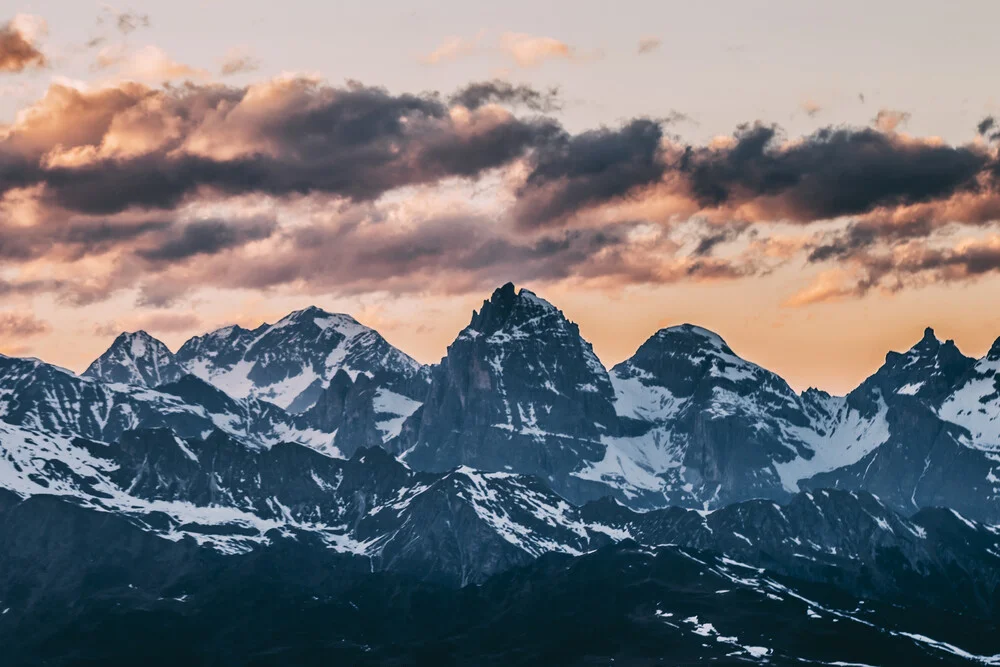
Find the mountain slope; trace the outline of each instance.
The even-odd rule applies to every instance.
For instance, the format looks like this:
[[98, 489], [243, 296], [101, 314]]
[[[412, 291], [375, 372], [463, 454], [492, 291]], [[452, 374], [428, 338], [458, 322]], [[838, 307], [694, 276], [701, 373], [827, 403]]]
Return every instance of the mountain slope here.
[[603, 495], [603, 485], [574, 477], [570, 473], [586, 463], [603, 457], [602, 436], [617, 429], [618, 421], [613, 409], [613, 391], [608, 374], [578, 330], [558, 309], [529, 291], [508, 283], [494, 292], [449, 347], [445, 358], [435, 367], [425, 403], [404, 424], [400, 436], [389, 444], [407, 463], [418, 469], [440, 471], [463, 465], [482, 470], [534, 474], [546, 480], [555, 490], [574, 501]]
[[618, 437], [606, 437], [607, 453], [602, 460], [575, 474], [605, 481], [621, 490], [620, 499], [634, 507], [645, 508], [674, 504], [707, 509], [754, 497], [781, 499], [796, 491], [798, 481], [857, 461], [888, 437], [883, 412], [861, 414], [843, 399], [813, 390], [799, 396], [777, 375], [736, 355], [720, 336], [705, 329], [687, 324], [663, 329], [644, 342], [632, 357], [611, 369], [616, 411], [626, 425]]
[[235, 399], [199, 379], [189, 375], [152, 389], [133, 384], [107, 383], [93, 378], [76, 376], [72, 372], [35, 360], [0, 356], [0, 417], [4, 422], [56, 437], [67, 438], [80, 437], [98, 441], [114, 441], [128, 430], [140, 427], [168, 427], [181, 437], [205, 436], [217, 428], [239, 437], [250, 447], [266, 447], [282, 441], [302, 442], [333, 454], [333, 434], [295, 423], [292, 417], [277, 407], [255, 399]]
[[978, 360], [954, 383], [948, 396], [942, 401], [938, 413], [940, 417], [950, 422], [957, 424], [967, 430], [975, 447], [989, 451], [1000, 452], [1000, 338], [998, 338], [984, 357]]
[[[590, 664], [642, 665], [659, 664], [931, 664], [952, 665], [997, 664], [997, 642], [990, 621], [860, 598], [842, 589], [785, 577], [712, 553], [674, 547], [647, 549], [628, 542], [577, 558], [552, 555], [460, 591], [390, 574], [369, 572], [360, 558], [315, 548], [308, 540], [274, 535], [270, 547], [226, 558], [201, 551], [188, 540], [169, 544], [160, 553], [152, 539], [115, 516], [102, 516], [41, 499], [0, 510], [0, 599], [9, 611], [0, 616], [0, 636], [9, 665], [42, 661], [49, 665], [203, 664], [320, 665], [478, 664], [483, 665]], [[54, 546], [31, 529], [42, 520], [62, 528], [63, 539]], [[12, 570], [36, 584], [27, 588], [10, 584]], [[74, 563], [72, 555], [85, 550], [94, 556]], [[45, 574], [62, 570], [68, 573], [55, 580]]]
[[832, 487], [872, 492], [900, 511], [914, 511], [920, 507], [948, 506], [974, 519], [993, 523], [1000, 521], [1000, 444], [993, 440], [989, 430], [978, 429], [975, 437], [964, 427], [984, 418], [989, 423], [990, 404], [990, 395], [979, 391], [983, 381], [990, 380], [990, 354], [978, 362], [961, 354], [952, 341], [940, 342], [929, 327], [919, 342], [903, 354], [890, 352], [881, 368], [846, 397], [847, 405], [862, 415], [875, 416], [884, 412], [887, 431], [885, 440], [858, 460], [838, 468], [822, 472], [800, 481], [802, 488]]
[[637, 513], [608, 498], [576, 508], [534, 477], [504, 473], [483, 473], [465, 467], [442, 473], [421, 473], [409, 469], [379, 447], [359, 451], [349, 460], [330, 458], [302, 445], [286, 444], [255, 450], [218, 431], [205, 438], [179, 439], [167, 429], [129, 431], [113, 444], [55, 437], [0, 423], [0, 486], [24, 498], [55, 494], [93, 511], [116, 513], [150, 532], [170, 540], [187, 539], [227, 554], [245, 553], [269, 544], [271, 531], [311, 536], [326, 548], [368, 557], [373, 568], [405, 572], [435, 581], [462, 584], [475, 582], [553, 551], [576, 555], [628, 538], [650, 545], [670, 543], [717, 551], [797, 577], [826, 582], [831, 570], [839, 572], [837, 581], [865, 593], [913, 598], [911, 573], [918, 572], [923, 580], [961, 585], [962, 595], [938, 596], [936, 605], [992, 613], [998, 602], [1000, 533], [953, 514], [921, 513], [907, 520], [870, 495], [831, 491], [797, 494], [784, 506], [760, 500], [734, 504], [711, 513], [675, 508]]

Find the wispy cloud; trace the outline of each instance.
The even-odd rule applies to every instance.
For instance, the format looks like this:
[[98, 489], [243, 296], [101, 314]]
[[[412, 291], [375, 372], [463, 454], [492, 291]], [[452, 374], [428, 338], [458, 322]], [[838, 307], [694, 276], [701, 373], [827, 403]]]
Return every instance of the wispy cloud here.
[[800, 104], [800, 108], [810, 117], [814, 117], [822, 111], [823, 107], [817, 102], [811, 99], [806, 99]]
[[24, 14], [19, 14], [5, 24], [0, 27], [0, 72], [16, 73], [32, 68], [44, 68], [47, 64], [47, 58], [40, 48], [39, 41], [47, 32], [46, 22], [42, 18]]
[[874, 126], [880, 131], [885, 132], [894, 132], [902, 126], [906, 124], [911, 116], [909, 112], [887, 109], [880, 109], [873, 121]]
[[140, 13], [130, 9], [119, 10], [109, 4], [102, 4], [101, 9], [102, 13], [98, 16], [97, 23], [101, 25], [108, 23], [124, 35], [128, 35], [137, 30], [143, 28], [149, 28], [151, 24], [148, 14]]
[[233, 48], [228, 51], [224, 57], [220, 69], [220, 73], [224, 76], [228, 76], [255, 71], [260, 68], [260, 62], [246, 51], [239, 48]]
[[659, 49], [662, 45], [662, 39], [658, 37], [645, 37], [640, 39], [637, 45], [637, 53], [641, 55], [649, 54]]
[[458, 59], [475, 53], [480, 46], [485, 36], [485, 31], [482, 31], [472, 38], [457, 36], [449, 36], [430, 52], [421, 57], [421, 61], [431, 65], [454, 61]]
[[518, 66], [529, 68], [536, 67], [549, 60], [581, 61], [594, 59], [600, 56], [598, 52], [585, 53], [563, 41], [555, 38], [514, 32], [505, 32], [500, 37], [500, 44], [502, 51], [508, 55]]
[[433, 65], [450, 62], [476, 54], [499, 53], [521, 68], [535, 68], [548, 61], [557, 60], [580, 62], [593, 60], [603, 55], [598, 51], [585, 52], [567, 43], [556, 38], [517, 32], [505, 32], [491, 39], [485, 30], [471, 38], [456, 36], [448, 37], [430, 52], [420, 57], [422, 62]]
[[117, 79], [156, 84], [186, 79], [199, 80], [207, 80], [211, 78], [210, 72], [176, 61], [160, 48], [150, 44], [133, 51], [124, 42], [103, 47], [98, 53], [92, 66], [94, 71], [101, 71], [114, 69]]

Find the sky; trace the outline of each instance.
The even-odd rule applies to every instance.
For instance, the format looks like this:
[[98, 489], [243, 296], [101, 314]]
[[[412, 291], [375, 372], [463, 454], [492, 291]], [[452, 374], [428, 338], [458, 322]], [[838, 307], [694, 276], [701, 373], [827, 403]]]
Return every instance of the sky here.
[[982, 356], [999, 335], [1000, 209], [1000, 111], [991, 64], [1000, 54], [992, 29], [1000, 19], [1000, 4], [992, 2], [681, 2], [511, 1], [500, 3], [374, 1], [349, 3], [176, 0], [115, 5], [77, 0], [13, 1], [0, 20], [0, 353], [36, 356], [80, 372], [123, 330], [145, 329], [175, 348], [188, 337], [234, 322], [250, 327], [312, 304], [353, 315], [422, 362], [436, 362], [482, 300], [507, 280], [533, 290], [564, 309], [608, 366], [623, 360], [660, 327], [689, 322], [716, 330], [737, 353], [780, 374], [794, 387], [847, 392], [879, 366], [888, 350], [907, 349], [929, 325], [970, 355]]

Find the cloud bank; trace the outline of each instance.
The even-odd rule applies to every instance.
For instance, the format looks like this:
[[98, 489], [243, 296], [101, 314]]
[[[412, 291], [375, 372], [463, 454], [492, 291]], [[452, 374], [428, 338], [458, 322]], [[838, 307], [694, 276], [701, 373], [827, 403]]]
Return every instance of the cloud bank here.
[[[404, 93], [352, 81], [338, 86], [310, 77], [286, 76], [242, 86], [200, 81], [155, 86], [130, 80], [89, 89], [57, 84], [0, 133], [0, 260], [7, 269], [0, 287], [4, 294], [53, 293], [76, 304], [97, 301], [130, 289], [144, 305], [167, 305], [203, 289], [291, 289], [342, 293], [475, 290], [508, 279], [623, 285], [748, 279], [794, 261], [820, 270], [818, 281], [788, 300], [791, 306], [862, 295], [873, 289], [897, 290], [930, 282], [973, 280], [997, 270], [998, 251], [991, 227], [1000, 214], [995, 122], [983, 119], [969, 144], [955, 145], [903, 133], [906, 113], [882, 110], [871, 127], [831, 126], [790, 138], [776, 125], [753, 121], [702, 144], [685, 143], [670, 132], [671, 118], [630, 118], [612, 126], [570, 132], [558, 119], [559, 92], [498, 80], [474, 82], [452, 92]], [[561, 46], [515, 39], [525, 64], [564, 53]], [[954, 229], [976, 230], [975, 241], [955, 239]]]

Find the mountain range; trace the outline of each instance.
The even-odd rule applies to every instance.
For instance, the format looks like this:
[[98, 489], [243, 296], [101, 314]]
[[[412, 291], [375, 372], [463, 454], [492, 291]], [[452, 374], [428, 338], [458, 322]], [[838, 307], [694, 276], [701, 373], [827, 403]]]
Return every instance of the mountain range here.
[[[333, 656], [354, 664], [535, 664], [552, 661], [553, 647], [523, 612], [504, 612], [504, 599], [546, 607], [549, 621], [585, 628], [610, 623], [617, 640], [585, 640], [571, 663], [657, 664], [655, 655], [691, 660], [882, 664], [887, 656], [910, 656], [909, 663], [1000, 664], [1000, 646], [983, 633], [1000, 615], [1000, 339], [981, 360], [970, 358], [930, 330], [906, 353], [888, 352], [884, 365], [846, 396], [792, 389], [780, 376], [737, 355], [719, 334], [688, 324], [660, 329], [628, 359], [608, 370], [562, 311], [531, 291], [508, 284], [493, 291], [435, 365], [423, 366], [350, 316], [310, 307], [251, 330], [234, 325], [190, 339], [175, 352], [145, 332], [123, 333], [81, 375], [40, 361], [0, 356], [0, 638], [26, 656], [50, 649], [46, 664], [71, 664], [85, 645], [94, 665], [128, 660], [96, 640], [126, 630], [156, 646], [156, 622], [197, 637], [230, 661], [276, 664], [320, 662]], [[284, 649], [272, 654], [227, 620], [217, 627], [244, 640], [239, 656], [197, 628], [231, 605], [258, 614], [258, 599], [236, 600], [249, 585], [282, 591], [274, 607], [298, 618], [306, 605], [315, 615], [298, 627], [278, 623], [274, 638]], [[499, 644], [477, 660], [468, 652], [513, 631], [521, 653]], [[590, 585], [615, 598], [614, 611], [591, 606]], [[415, 618], [419, 603], [439, 614], [439, 628]], [[761, 621], [769, 615], [806, 639], [794, 640]], [[308, 628], [321, 619], [341, 629], [324, 639]], [[381, 602], [393, 608], [384, 618], [358, 607]], [[327, 581], [330, 567], [344, 574], [343, 584]], [[867, 644], [846, 649], [838, 634]], [[161, 650], [181, 661], [183, 648]], [[489, 621], [469, 626], [471, 612]], [[412, 627], [392, 630], [389, 618]]]

